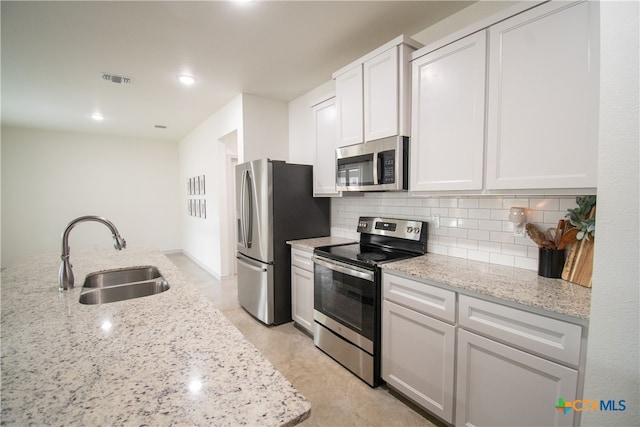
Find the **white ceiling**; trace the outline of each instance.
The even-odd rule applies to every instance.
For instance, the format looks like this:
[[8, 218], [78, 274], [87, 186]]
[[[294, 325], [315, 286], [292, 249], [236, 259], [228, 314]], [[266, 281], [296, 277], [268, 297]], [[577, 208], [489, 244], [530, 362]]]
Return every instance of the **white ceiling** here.
[[[244, 92], [285, 101], [289, 101], [330, 80], [332, 72], [401, 34], [412, 35], [473, 3], [458, 1], [257, 1], [245, 4], [222, 1], [59, 2], [1, 1], [1, 79], [2, 123], [8, 125], [159, 139], [178, 140], [238, 94]], [[130, 86], [119, 85], [101, 79], [102, 72], [126, 76], [133, 80]], [[198, 81], [191, 87], [180, 86], [176, 77], [180, 73], [192, 74]], [[105, 121], [95, 122], [90, 117], [96, 110], [104, 115]], [[154, 125], [164, 125], [167, 129], [155, 129]]]

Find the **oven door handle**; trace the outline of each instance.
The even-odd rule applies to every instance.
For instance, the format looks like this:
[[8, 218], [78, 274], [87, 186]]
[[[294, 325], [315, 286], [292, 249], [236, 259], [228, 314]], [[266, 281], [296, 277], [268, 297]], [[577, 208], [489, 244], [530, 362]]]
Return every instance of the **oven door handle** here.
[[312, 261], [317, 264], [335, 271], [356, 277], [369, 281], [374, 282], [374, 272], [357, 267], [346, 264], [340, 263], [334, 260], [328, 260], [312, 255]]

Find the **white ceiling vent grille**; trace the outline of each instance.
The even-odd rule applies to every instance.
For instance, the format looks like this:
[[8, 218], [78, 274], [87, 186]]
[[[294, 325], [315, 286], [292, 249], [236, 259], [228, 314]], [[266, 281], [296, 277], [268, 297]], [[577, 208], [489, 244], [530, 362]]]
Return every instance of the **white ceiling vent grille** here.
[[111, 73], [103, 73], [102, 75], [102, 79], [114, 83], [124, 85], [130, 85], [132, 82], [130, 78], [122, 76], [110, 74]]

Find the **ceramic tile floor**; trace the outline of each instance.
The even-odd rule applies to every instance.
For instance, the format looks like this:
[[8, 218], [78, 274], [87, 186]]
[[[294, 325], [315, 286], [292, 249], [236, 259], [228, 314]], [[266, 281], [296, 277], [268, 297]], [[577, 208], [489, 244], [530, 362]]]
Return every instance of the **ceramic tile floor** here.
[[252, 317], [237, 304], [236, 279], [217, 280], [182, 253], [168, 254], [169, 259], [177, 266], [189, 281], [203, 293], [245, 336], [311, 403], [312, 407], [310, 417], [298, 425], [306, 427], [311, 426], [432, 426], [441, 425], [435, 420], [429, 420], [418, 410], [412, 409], [411, 405], [391, 394], [387, 388], [383, 386], [374, 389], [370, 387], [315, 347], [311, 338], [295, 327], [292, 322], [274, 327], [266, 327]]

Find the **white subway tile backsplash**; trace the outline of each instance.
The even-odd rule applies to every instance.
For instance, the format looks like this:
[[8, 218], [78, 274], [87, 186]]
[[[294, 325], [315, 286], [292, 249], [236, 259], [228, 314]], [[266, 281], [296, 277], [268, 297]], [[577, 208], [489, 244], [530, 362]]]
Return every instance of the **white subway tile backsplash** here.
[[443, 198], [439, 199], [439, 207], [444, 208], [457, 208], [458, 204], [458, 199], [454, 198]]
[[501, 253], [501, 249], [502, 245], [503, 244], [495, 242], [479, 241], [478, 244], [478, 250], [483, 251], [490, 253]]
[[524, 246], [515, 245], [509, 244], [503, 244], [502, 247], [502, 253], [508, 255], [512, 255], [522, 257], [527, 257], [528, 252], [526, 247]]
[[440, 218], [440, 226], [443, 227], [456, 227], [458, 226], [458, 222], [457, 218], [452, 218], [442, 217], [444, 218]]
[[449, 256], [466, 259], [468, 257], [467, 253], [467, 249], [453, 247], [449, 247], [448, 250], [447, 255]]
[[471, 239], [478, 241], [489, 241], [490, 239], [490, 231], [484, 230], [468, 230], [468, 238]]
[[566, 212], [562, 211], [544, 211], [543, 218], [543, 222], [546, 223], [553, 223], [557, 224], [559, 220], [565, 218]]
[[458, 202], [458, 207], [460, 208], [471, 209], [469, 208], [474, 209], [479, 207], [479, 200], [477, 199], [459, 199]]
[[515, 267], [515, 257], [510, 255], [506, 255], [494, 253], [490, 253], [490, 263], [495, 264], [513, 267], [514, 265]]
[[477, 229], [478, 227], [478, 220], [476, 219], [460, 218], [458, 220], [458, 228], [471, 229]]
[[546, 198], [544, 199], [531, 199], [529, 206], [531, 209], [538, 210], [552, 210], [556, 211], [560, 209], [559, 204], [559, 199], [555, 198]]
[[477, 250], [478, 246], [478, 241], [476, 240], [471, 240], [462, 238], [458, 238], [457, 243], [457, 247], [458, 247], [466, 249]]
[[454, 237], [458, 239], [467, 239], [468, 235], [468, 230], [466, 229], [454, 228], [450, 228], [449, 231], [449, 237]]
[[479, 261], [489, 263], [490, 261], [489, 253], [480, 251], [475, 251], [469, 250], [468, 253], [468, 259], [476, 261]]
[[481, 230], [496, 231], [501, 231], [502, 229], [502, 222], [500, 221], [486, 220], [479, 220], [479, 224], [478, 228]]
[[505, 244], [509, 244], [513, 245], [515, 242], [513, 233], [495, 232], [491, 232], [490, 239], [490, 241], [495, 242], [497, 242]]
[[491, 210], [489, 209], [468, 209], [468, 218], [473, 219], [489, 219], [491, 215]]
[[[575, 196], [519, 196], [426, 197], [410, 196], [405, 193], [367, 193], [362, 197], [346, 197], [332, 199], [331, 235], [356, 240], [360, 237], [356, 230], [358, 218], [362, 216], [384, 216], [416, 219], [428, 222], [428, 252], [472, 260], [533, 270], [537, 270], [538, 248], [528, 237], [515, 237], [513, 233], [513, 224], [508, 221], [508, 212], [510, 207], [527, 207], [527, 222], [533, 223], [542, 231], [556, 227], [558, 220], [564, 218], [568, 210], [576, 207]], [[432, 220], [432, 215], [440, 215], [440, 227], [436, 228]]]
[[529, 207], [529, 199], [527, 198], [506, 198], [502, 200], [502, 208], [508, 210], [512, 207], [521, 207], [525, 208]]
[[448, 214], [450, 217], [461, 218], [467, 218], [468, 216], [468, 209], [456, 208], [450, 208]]
[[538, 264], [537, 259], [534, 259], [526, 257], [515, 257], [515, 267], [520, 268], [532, 270], [537, 270], [538, 268]]
[[502, 199], [500, 198], [488, 198], [484, 199], [480, 199], [479, 202], [479, 208], [488, 209], [501, 209], [503, 205], [502, 204]]

